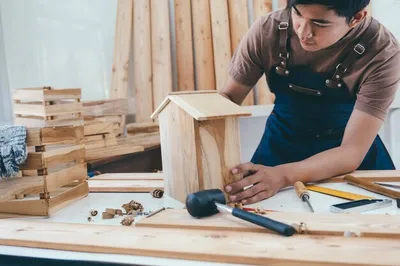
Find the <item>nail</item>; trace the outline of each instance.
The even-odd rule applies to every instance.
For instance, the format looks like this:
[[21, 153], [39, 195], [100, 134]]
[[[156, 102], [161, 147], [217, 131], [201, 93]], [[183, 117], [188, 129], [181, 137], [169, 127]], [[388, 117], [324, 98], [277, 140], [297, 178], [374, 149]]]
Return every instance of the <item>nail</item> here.
[[232, 201], [234, 201], [236, 198], [236, 196], [231, 196], [228, 198]]
[[225, 188], [226, 192], [230, 192], [232, 189], [232, 187], [230, 186], [228, 186]]

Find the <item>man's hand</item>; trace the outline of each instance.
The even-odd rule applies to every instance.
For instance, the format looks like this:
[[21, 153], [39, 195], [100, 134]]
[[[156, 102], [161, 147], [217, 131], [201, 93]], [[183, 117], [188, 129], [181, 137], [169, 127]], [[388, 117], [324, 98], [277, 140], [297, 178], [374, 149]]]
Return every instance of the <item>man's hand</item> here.
[[[252, 204], [268, 198], [276, 194], [281, 188], [285, 187], [287, 183], [286, 178], [282, 170], [276, 167], [268, 167], [261, 165], [256, 165], [252, 163], [248, 163], [235, 166], [232, 170], [232, 174], [243, 174], [244, 178], [225, 187], [226, 192], [230, 194], [229, 199], [233, 202], [240, 202], [243, 204]], [[253, 185], [251, 187], [243, 191], [244, 188]]]

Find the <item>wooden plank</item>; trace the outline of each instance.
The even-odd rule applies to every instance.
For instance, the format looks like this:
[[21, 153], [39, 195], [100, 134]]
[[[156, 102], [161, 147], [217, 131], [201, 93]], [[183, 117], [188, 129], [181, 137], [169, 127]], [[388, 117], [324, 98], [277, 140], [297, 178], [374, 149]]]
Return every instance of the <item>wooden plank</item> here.
[[[249, 27], [248, 4], [248, 0], [229, 0], [228, 3], [229, 11], [231, 42], [231, 49], [233, 53], [237, 48], [246, 32], [248, 31]], [[254, 93], [252, 89], [243, 102], [242, 105], [246, 106], [250, 106], [254, 105]]]
[[112, 71], [112, 78], [111, 85], [110, 98], [123, 98], [128, 97], [128, 87], [130, 68], [131, 40], [132, 36], [133, 6], [133, 0], [119, 0], [117, 3], [117, 17], [115, 34], [114, 51], [114, 61]]
[[195, 89], [194, 73], [193, 50], [192, 27], [192, 22], [191, 1], [185, 0], [175, 0], [175, 18], [176, 40], [176, 50], [177, 66], [178, 86], [177, 90], [182, 91], [194, 91]]
[[131, 134], [140, 133], [146, 133], [155, 132], [159, 131], [159, 123], [157, 122], [141, 122], [139, 123], [131, 123], [126, 125], [127, 132]]
[[[4, 245], [97, 253], [120, 254], [180, 259], [238, 264], [271, 265], [289, 266], [300, 265], [349, 265], [356, 266], [365, 265], [369, 266], [398, 265], [398, 251], [400, 247], [400, 240], [392, 239], [356, 238], [300, 236], [284, 237], [272, 234], [245, 232], [211, 232], [207, 230], [161, 229], [89, 224], [73, 224], [31, 221], [10, 219], [0, 221], [0, 244]], [[345, 250], [349, 252], [340, 252]]]
[[191, 0], [192, 8], [193, 30], [194, 53], [195, 53], [194, 59], [195, 69], [195, 82], [197, 90], [216, 90], [215, 77], [214, 58], [212, 34], [210, 6], [210, 0]]
[[92, 180], [163, 180], [163, 174], [161, 173], [108, 173], [106, 174], [101, 174], [90, 179]]
[[45, 145], [68, 144], [79, 144], [83, 138], [83, 127], [79, 126], [65, 126], [67, 127], [44, 128], [27, 128], [27, 136], [26, 140], [27, 146], [40, 146]]
[[84, 118], [86, 124], [87, 121], [94, 122], [103, 122], [110, 123], [119, 124], [123, 122], [122, 116], [120, 115], [115, 115], [111, 116], [107, 116], [95, 117], [85, 116]]
[[49, 212], [49, 208], [48, 204], [46, 200], [41, 200], [37, 199], [33, 200], [29, 200], [21, 199], [23, 200], [1, 201], [0, 202], [0, 213], [20, 214], [24, 215], [43, 216], [47, 216]]
[[[349, 174], [359, 179], [371, 182], [400, 182], [400, 171], [398, 170], [379, 170], [377, 171], [357, 171], [350, 173]], [[336, 183], [347, 182], [343, 180], [343, 179], [345, 175], [341, 175], [336, 177], [331, 178], [321, 181], [321, 183]]]
[[76, 102], [74, 103], [68, 103], [49, 105], [45, 106], [45, 116], [56, 116], [65, 115], [82, 112], [83, 109], [82, 104], [81, 102]]
[[[264, 74], [260, 79], [256, 85], [257, 89], [257, 97], [256, 104], [258, 105], [262, 105], [273, 104], [275, 99], [274, 93], [273, 95], [270, 90], [268, 84], [267, 85], [266, 75]], [[272, 0], [253, 0], [254, 18], [256, 20], [260, 19], [263, 16], [271, 12], [272, 12]]]
[[83, 181], [82, 180], [86, 179], [87, 175], [87, 165], [86, 163], [82, 163], [61, 170], [56, 172], [51, 173], [46, 176], [46, 191], [49, 192], [53, 192], [57, 190], [59, 188], [69, 184], [74, 181], [77, 180]]
[[239, 123], [237, 119], [233, 118], [228, 118], [224, 120], [203, 121], [198, 123], [198, 136], [196, 136], [196, 147], [198, 163], [199, 177], [200, 187], [203, 189], [213, 189], [217, 188], [224, 191], [225, 186], [242, 178], [242, 175], [232, 175], [229, 170], [234, 166], [240, 163], [240, 144]]
[[20, 117], [16, 116], [14, 119], [14, 124], [19, 125], [23, 125], [27, 127], [27, 128], [48, 127], [55, 127], [74, 126], [83, 126], [84, 122], [82, 118], [58, 119], [49, 120], [45, 120], [41, 117]]
[[59, 194], [49, 199], [49, 207], [50, 205], [49, 215], [52, 215], [63, 208], [64, 208], [69, 205], [87, 196], [89, 192], [88, 184], [89, 183], [85, 182], [74, 187], [70, 188]]
[[46, 117], [45, 105], [43, 104], [23, 104], [15, 103], [14, 106], [13, 113], [16, 115], [37, 116], [40, 117]]
[[194, 120], [184, 111], [174, 104], [171, 104], [167, 106], [165, 111], [160, 114], [160, 138], [163, 146], [161, 150], [162, 164], [165, 186], [165, 190], [166, 194], [179, 201], [184, 202], [188, 194], [199, 190], [199, 175], [197, 165], [195, 139], [195, 132], [196, 132]]
[[173, 102], [184, 110], [194, 118], [199, 121], [206, 120], [220, 119], [222, 118], [233, 117], [250, 116], [251, 114], [241, 107], [234, 103], [228, 100], [216, 92], [215, 94], [207, 94], [185, 95], [170, 95], [169, 97]]
[[[312, 213], [269, 212], [263, 216], [291, 225], [294, 224], [299, 225], [304, 222], [304, 230], [299, 233], [309, 235], [318, 235], [343, 236], [347, 232], [353, 232], [364, 238], [368, 237], [400, 239], [400, 224], [398, 215], [376, 215], [354, 214], [334, 214]], [[269, 230], [232, 216], [226, 213], [219, 213], [210, 217], [198, 219], [191, 217], [187, 210], [167, 210], [148, 219], [142, 219], [136, 223], [136, 227], [167, 228], [194, 229], [218, 231], [262, 232], [270, 232]]]
[[32, 153], [28, 153], [28, 156], [24, 164], [19, 165], [20, 170], [30, 170], [41, 169], [46, 168], [45, 162], [44, 160], [43, 153], [39, 152], [34, 152]]
[[85, 159], [85, 145], [74, 145], [76, 146], [71, 146], [52, 150], [44, 152], [43, 151], [44, 165], [45, 167], [42, 168], [48, 168], [55, 167], [59, 164], [71, 162], [76, 161], [74, 162], [79, 162]]
[[155, 132], [151, 133], [139, 133], [134, 135], [130, 135], [126, 137], [122, 137], [117, 140], [118, 145], [125, 145], [142, 146], [145, 148], [157, 146], [161, 145], [160, 144], [160, 133], [158, 132]]
[[38, 102], [53, 101], [69, 99], [81, 99], [81, 89], [46, 89], [46, 86], [41, 88], [37, 88], [17, 89], [13, 91], [13, 99], [23, 102]]
[[155, 189], [164, 189], [164, 180], [99, 180], [91, 179], [88, 180], [89, 186], [89, 192], [114, 192], [116, 193], [121, 192], [150, 192]]
[[135, 66], [141, 66], [139, 67], [134, 67], [134, 87], [136, 99], [136, 105], [135, 120], [138, 122], [151, 121], [150, 116], [154, 109], [153, 104], [153, 83], [152, 76], [151, 31], [150, 2], [150, 0], [134, 0], [134, 62]]
[[77, 99], [75, 100], [81, 99], [81, 89], [77, 88], [73, 89], [56, 89], [44, 90], [44, 101], [54, 101], [68, 99]]
[[22, 89], [16, 89], [14, 90], [13, 91], [13, 99], [14, 101], [29, 102], [43, 102], [44, 100], [44, 98], [43, 89], [32, 90]]
[[86, 150], [101, 148], [103, 148], [117, 145], [117, 139], [114, 133], [109, 134], [108, 132], [108, 134], [104, 134], [98, 135], [89, 136], [85, 137], [85, 146]]
[[86, 155], [85, 160], [88, 161], [96, 160], [111, 157], [117, 156], [121, 155], [132, 154], [144, 151], [144, 148], [141, 146], [133, 146], [130, 144], [126, 145], [122, 145], [112, 146], [104, 148], [93, 149], [86, 151]]
[[0, 180], [0, 200], [11, 200], [15, 199], [15, 195], [24, 194], [32, 194], [36, 193], [38, 194], [44, 192], [45, 185], [43, 176], [38, 176], [34, 177], [17, 177]]
[[151, 0], [151, 22], [152, 44], [152, 54], [151, 58], [152, 62], [153, 80], [153, 105], [154, 107], [158, 106], [172, 89], [172, 73], [171, 50], [170, 28], [169, 11], [169, 0]]
[[210, 3], [211, 10], [212, 28], [213, 44], [214, 54], [214, 58], [216, 82], [216, 89], [221, 90], [225, 85], [228, 79], [228, 69], [232, 54], [231, 48], [230, 33], [228, 11], [228, 7], [227, 0], [211, 0]]
[[94, 101], [86, 101], [82, 102], [84, 116], [94, 117], [113, 116], [118, 116], [133, 113], [135, 102], [134, 98], [119, 98], [115, 99], [111, 99]]
[[84, 134], [85, 136], [102, 134], [111, 133], [114, 131], [114, 124], [112, 123], [103, 122], [99, 122], [95, 121], [97, 122], [85, 122], [84, 130]]

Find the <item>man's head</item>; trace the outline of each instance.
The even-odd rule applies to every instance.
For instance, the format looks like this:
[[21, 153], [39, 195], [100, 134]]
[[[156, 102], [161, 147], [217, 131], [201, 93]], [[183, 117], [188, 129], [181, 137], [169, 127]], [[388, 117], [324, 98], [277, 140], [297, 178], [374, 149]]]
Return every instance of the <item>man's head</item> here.
[[317, 51], [329, 47], [338, 41], [347, 34], [349, 30], [355, 27], [366, 17], [367, 13], [366, 7], [370, 4], [370, 0], [288, 0], [288, 5], [291, 9], [294, 29], [300, 40], [303, 48], [308, 51]]

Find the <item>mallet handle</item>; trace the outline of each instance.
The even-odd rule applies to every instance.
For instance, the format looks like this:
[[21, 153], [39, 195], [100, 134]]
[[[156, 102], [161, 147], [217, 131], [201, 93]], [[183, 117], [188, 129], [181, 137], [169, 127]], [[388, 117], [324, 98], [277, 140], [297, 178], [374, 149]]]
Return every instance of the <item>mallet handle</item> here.
[[289, 225], [270, 219], [266, 217], [245, 211], [237, 208], [233, 208], [232, 211], [232, 215], [239, 218], [271, 230], [285, 236], [289, 236], [293, 235], [296, 231], [295, 228]]

